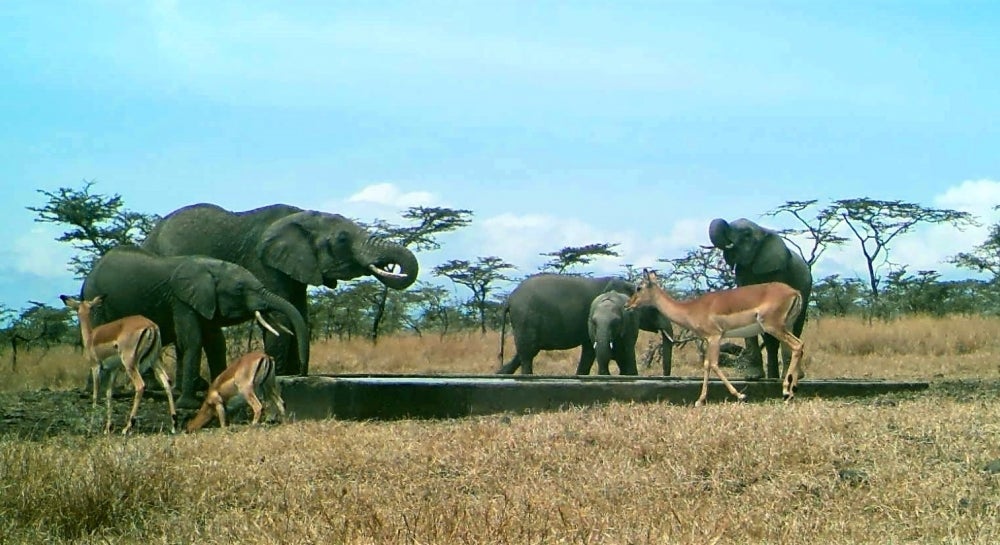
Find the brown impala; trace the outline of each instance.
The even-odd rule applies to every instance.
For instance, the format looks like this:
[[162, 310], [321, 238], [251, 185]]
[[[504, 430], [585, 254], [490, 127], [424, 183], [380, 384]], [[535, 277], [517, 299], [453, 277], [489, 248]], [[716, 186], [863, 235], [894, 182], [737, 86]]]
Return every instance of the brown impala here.
[[100, 379], [99, 374], [102, 361], [116, 354], [120, 356], [121, 364], [111, 367], [107, 388], [107, 418], [105, 428], [106, 433], [110, 431], [112, 410], [111, 401], [114, 382], [118, 371], [123, 368], [133, 384], [135, 391], [131, 412], [122, 433], [127, 434], [132, 428], [145, 387], [141, 374], [151, 368], [167, 395], [172, 433], [176, 431], [177, 418], [169, 379], [160, 361], [160, 352], [162, 347], [160, 331], [157, 325], [143, 316], [131, 315], [93, 328], [91, 321], [91, 309], [102, 303], [103, 295], [84, 301], [65, 295], [61, 295], [64, 304], [77, 312], [84, 350], [91, 364], [93, 388], [92, 400], [96, 407]]
[[629, 309], [652, 305], [673, 322], [685, 328], [706, 341], [703, 387], [695, 406], [703, 405], [707, 396], [709, 374], [712, 370], [722, 381], [730, 393], [742, 401], [746, 396], [738, 392], [718, 367], [721, 339], [726, 338], [744, 338], [768, 333], [787, 345], [791, 350], [792, 356], [782, 384], [783, 396], [786, 402], [792, 399], [798, 384], [798, 368], [803, 352], [803, 342], [789, 331], [790, 327], [802, 309], [802, 297], [799, 291], [783, 283], [775, 282], [751, 285], [709, 293], [686, 301], [678, 301], [669, 296], [658, 283], [655, 273], [644, 269], [642, 278], [635, 293], [625, 305]]

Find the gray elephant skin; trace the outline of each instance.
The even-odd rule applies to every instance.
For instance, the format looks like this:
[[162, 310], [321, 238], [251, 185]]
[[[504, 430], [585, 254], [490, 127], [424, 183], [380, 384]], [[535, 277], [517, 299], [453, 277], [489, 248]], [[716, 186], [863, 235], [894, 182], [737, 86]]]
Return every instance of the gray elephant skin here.
[[267, 289], [257, 278], [241, 266], [217, 259], [201, 256], [160, 256], [136, 247], [122, 246], [108, 251], [96, 264], [85, 280], [82, 289], [82, 297], [89, 300], [98, 295], [104, 295], [103, 305], [94, 308], [93, 321], [97, 325], [131, 315], [143, 315], [160, 326], [163, 345], [174, 343], [177, 356], [177, 372], [175, 380], [180, 383], [181, 391], [178, 406], [197, 409], [200, 404], [195, 397], [195, 381], [200, 374], [202, 350], [206, 355], [212, 379], [218, 376], [226, 367], [226, 346], [222, 328], [252, 320], [258, 310], [271, 324], [278, 315], [287, 319], [296, 340], [302, 366], [308, 366], [309, 350], [308, 328], [303, 317], [291, 303]]
[[[533, 374], [533, 359], [542, 350], [562, 350], [582, 347], [577, 369], [577, 374], [588, 374], [596, 355], [588, 330], [588, 320], [591, 304], [598, 295], [610, 291], [631, 295], [636, 290], [632, 283], [616, 277], [589, 277], [560, 274], [539, 274], [525, 279], [509, 295], [502, 311], [499, 359], [503, 362], [507, 317], [513, 331], [516, 354], [496, 372], [509, 375], [520, 368], [522, 374]], [[659, 333], [664, 340], [661, 356], [664, 375], [669, 375], [672, 358], [671, 344], [667, 335], [672, 335], [672, 324], [653, 309], [644, 309], [637, 314], [640, 329]]]
[[[637, 375], [635, 346], [639, 333], [639, 313], [624, 309], [629, 296], [616, 291], [610, 291], [597, 296], [591, 304], [588, 319], [588, 332], [600, 375], [610, 375], [609, 363], [612, 359], [617, 363], [621, 375]], [[590, 366], [585, 369], [578, 369], [578, 374], [589, 374]]]
[[[259, 279], [266, 288], [291, 302], [308, 323], [307, 285], [335, 287], [338, 281], [372, 275], [391, 289], [405, 289], [415, 282], [419, 269], [416, 257], [406, 247], [378, 238], [344, 216], [277, 204], [243, 212], [232, 212], [215, 205], [202, 203], [181, 208], [165, 216], [154, 228], [143, 244], [144, 248], [161, 255], [205, 255], [241, 265]], [[296, 345], [285, 336], [277, 336], [265, 331], [265, 351], [275, 359], [278, 375], [307, 374], [308, 369], [298, 364], [303, 359], [296, 356]]]
[[[798, 290], [802, 295], [803, 310], [793, 324], [791, 331], [796, 337], [800, 337], [804, 326], [812, 285], [812, 275], [808, 265], [798, 252], [791, 251], [777, 233], [744, 218], [729, 222], [718, 217], [712, 221], [709, 227], [709, 238], [716, 248], [722, 249], [725, 262], [733, 269], [737, 285], [741, 286], [771, 282], [782, 282]], [[778, 360], [779, 342], [771, 335], [764, 335], [764, 346], [767, 352], [767, 376], [771, 378], [780, 377]], [[759, 377], [763, 372], [759, 346], [756, 337], [746, 339], [748, 353], [751, 359], [750, 377]]]

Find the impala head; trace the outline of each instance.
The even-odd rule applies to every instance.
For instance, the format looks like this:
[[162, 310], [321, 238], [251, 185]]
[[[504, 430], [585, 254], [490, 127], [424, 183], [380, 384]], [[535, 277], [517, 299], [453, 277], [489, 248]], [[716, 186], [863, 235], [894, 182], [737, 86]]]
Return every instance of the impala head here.
[[103, 301], [105, 295], [99, 295], [89, 300], [82, 300], [66, 295], [60, 295], [60, 298], [68, 308], [75, 310], [77, 313], [78, 317], [88, 319], [92, 308], [100, 305]]
[[659, 284], [656, 276], [654, 272], [647, 269], [643, 269], [642, 275], [636, 285], [636, 288], [634, 293], [625, 304], [626, 310], [632, 310], [640, 307], [652, 305], [654, 290], [659, 288]]

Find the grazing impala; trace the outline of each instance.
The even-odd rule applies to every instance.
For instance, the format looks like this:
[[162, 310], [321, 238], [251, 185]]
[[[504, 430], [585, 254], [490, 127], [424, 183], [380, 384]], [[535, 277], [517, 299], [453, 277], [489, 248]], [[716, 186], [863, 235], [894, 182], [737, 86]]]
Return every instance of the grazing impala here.
[[755, 336], [765, 332], [790, 346], [792, 356], [783, 383], [783, 396], [786, 402], [792, 399], [798, 384], [798, 366], [803, 353], [803, 342], [788, 330], [802, 309], [802, 297], [800, 292], [781, 282], [764, 283], [709, 293], [687, 301], [678, 301], [670, 297], [657, 282], [655, 273], [645, 270], [636, 292], [626, 304], [626, 308], [653, 306], [663, 315], [707, 342], [704, 363], [704, 374], [702, 390], [696, 406], [702, 405], [707, 397], [709, 372], [713, 370], [731, 393], [740, 400], [745, 399], [745, 395], [737, 391], [718, 367], [721, 339]]
[[283, 420], [285, 416], [285, 408], [276, 382], [274, 360], [264, 352], [257, 351], [246, 354], [231, 363], [213, 382], [198, 413], [190, 420], [186, 427], [187, 433], [197, 431], [211, 420], [217, 414], [222, 428], [226, 428], [225, 405], [230, 398], [240, 394], [251, 407], [253, 414], [252, 426], [258, 424], [264, 407], [255, 392], [258, 387], [262, 389], [265, 399], [275, 404]]
[[59, 296], [66, 306], [77, 311], [83, 346], [91, 365], [93, 389], [92, 400], [96, 407], [100, 378], [101, 363], [107, 358], [118, 355], [122, 363], [110, 366], [107, 390], [107, 414], [105, 433], [110, 432], [112, 411], [111, 402], [114, 381], [119, 371], [123, 369], [133, 383], [135, 392], [130, 414], [121, 433], [126, 434], [132, 429], [145, 386], [141, 374], [151, 368], [167, 395], [172, 433], [176, 432], [177, 418], [169, 378], [160, 361], [162, 342], [158, 326], [147, 318], [137, 315], [128, 316], [96, 327], [91, 326], [91, 309], [101, 304], [104, 296], [97, 296], [90, 300], [81, 301], [66, 295]]

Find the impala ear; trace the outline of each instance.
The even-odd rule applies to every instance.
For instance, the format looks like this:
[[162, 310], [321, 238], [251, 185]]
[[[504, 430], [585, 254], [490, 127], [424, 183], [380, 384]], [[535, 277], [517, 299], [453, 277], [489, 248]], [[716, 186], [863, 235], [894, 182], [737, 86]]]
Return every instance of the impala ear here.
[[62, 300], [66, 307], [74, 310], [78, 308], [80, 304], [79, 300], [71, 296], [63, 294], [64, 295], [60, 295], [60, 299]]

